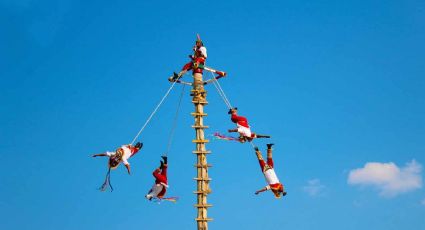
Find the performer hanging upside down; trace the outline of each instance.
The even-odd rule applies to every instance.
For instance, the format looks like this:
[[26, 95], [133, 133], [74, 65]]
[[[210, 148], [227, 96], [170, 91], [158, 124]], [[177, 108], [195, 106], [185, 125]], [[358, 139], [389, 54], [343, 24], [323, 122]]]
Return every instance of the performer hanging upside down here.
[[144, 143], [138, 142], [135, 146], [129, 145], [131, 144], [125, 145], [123, 145], [114, 152], [108, 152], [100, 154], [96, 154], [92, 155], [92, 157], [105, 156], [109, 157], [108, 163], [108, 167], [111, 169], [116, 169], [122, 161], [127, 169], [129, 175], [130, 173], [130, 164], [128, 161], [128, 159], [135, 155], [142, 147]]
[[235, 129], [229, 129], [228, 132], [238, 132], [240, 136], [238, 140], [242, 143], [247, 141], [251, 142], [254, 138], [270, 138], [270, 136], [268, 135], [262, 135], [251, 132], [251, 130], [247, 120], [245, 117], [237, 115], [237, 109], [236, 107], [229, 110], [228, 114], [231, 114], [231, 121], [237, 124], [237, 128]]
[[168, 80], [172, 82], [177, 80], [183, 76], [184, 74], [190, 70], [193, 70], [194, 73], [202, 73], [203, 67], [207, 58], [207, 50], [202, 41], [198, 34], [198, 36], [197, 40], [193, 49], [194, 54], [192, 55], [188, 55], [191, 60], [190, 62], [184, 65], [182, 69], [178, 74], [176, 73], [171, 77]]
[[276, 198], [281, 198], [279, 197], [284, 196], [287, 194], [285, 190], [283, 185], [280, 183], [274, 170], [274, 165], [272, 157], [272, 148], [271, 148], [273, 144], [267, 144], [267, 163], [264, 161], [260, 151], [259, 151], [258, 147], [255, 147], [255, 152], [259, 161], [260, 166], [263, 173], [268, 184], [267, 186], [255, 192], [256, 196], [260, 193], [265, 191], [270, 190], [272, 191]]
[[148, 193], [145, 197], [149, 200], [153, 200], [151, 199], [156, 198], [162, 199], [164, 196], [167, 190], [168, 186], [167, 173], [167, 169], [168, 165], [167, 158], [166, 156], [161, 156], [162, 160], [160, 162], [160, 167], [154, 170], [153, 175], [155, 179], [155, 183]]

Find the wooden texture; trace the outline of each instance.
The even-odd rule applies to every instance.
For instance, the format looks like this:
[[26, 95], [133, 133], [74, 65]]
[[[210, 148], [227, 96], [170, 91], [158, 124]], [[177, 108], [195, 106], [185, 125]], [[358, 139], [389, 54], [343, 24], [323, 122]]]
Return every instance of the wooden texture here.
[[206, 128], [203, 119], [207, 115], [204, 111], [204, 106], [207, 104], [206, 97], [207, 92], [204, 89], [202, 74], [198, 73], [193, 73], [193, 89], [191, 90], [192, 102], [194, 104], [195, 110], [193, 114], [195, 122], [192, 127], [195, 129], [196, 137], [193, 141], [196, 145], [196, 150], [192, 152], [196, 154], [197, 162], [195, 166], [197, 173], [197, 177], [195, 178], [197, 186], [196, 192], [195, 193], [197, 197], [197, 203], [195, 206], [197, 209], [197, 218], [195, 219], [197, 222], [197, 230], [208, 230], [208, 221], [213, 220], [207, 216], [207, 209], [212, 206], [207, 203], [207, 196], [211, 190], [210, 189], [209, 184], [211, 179], [208, 175], [208, 166], [206, 154], [211, 152], [206, 150], [206, 144], [209, 141], [205, 139], [204, 128]]
[[207, 129], [210, 127], [208, 126], [202, 125], [204, 126], [196, 125], [192, 125], [192, 128], [198, 128], [203, 129]]

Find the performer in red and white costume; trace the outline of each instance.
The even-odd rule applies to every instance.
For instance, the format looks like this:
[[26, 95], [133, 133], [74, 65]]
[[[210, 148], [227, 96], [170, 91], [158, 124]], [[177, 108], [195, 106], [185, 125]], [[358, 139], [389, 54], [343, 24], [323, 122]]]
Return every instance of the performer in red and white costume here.
[[130, 164], [128, 161], [128, 159], [135, 155], [142, 147], [144, 143], [138, 142], [135, 146], [129, 145], [131, 144], [125, 145], [123, 145], [114, 152], [108, 152], [100, 154], [96, 154], [92, 155], [92, 157], [105, 156], [109, 157], [108, 166], [111, 169], [116, 169], [122, 161], [127, 169], [129, 175], [130, 173]]
[[155, 183], [149, 191], [147, 195], [145, 196], [148, 200], [152, 200], [153, 198], [157, 198], [162, 199], [164, 196], [167, 190], [168, 186], [167, 173], [167, 169], [168, 165], [167, 158], [166, 156], [161, 156], [163, 160], [160, 161], [160, 167], [156, 169], [153, 173], [153, 175], [155, 179]]
[[193, 49], [194, 54], [192, 55], [188, 55], [191, 60], [191, 61], [184, 65], [182, 69], [178, 74], [174, 72], [174, 76], [170, 77], [168, 81], [175, 81], [182, 77], [182, 76], [190, 70], [193, 70], [194, 73], [202, 73], [203, 71], [203, 67], [207, 58], [207, 50], [202, 41], [198, 35], [198, 38]]
[[251, 141], [255, 138], [270, 138], [270, 136], [268, 135], [262, 135], [251, 132], [251, 131], [250, 127], [246, 118], [242, 116], [238, 116], [237, 112], [237, 108], [236, 107], [229, 110], [228, 114], [231, 114], [231, 121], [237, 124], [237, 128], [235, 129], [229, 129], [228, 132], [238, 132], [240, 136], [238, 140], [242, 143], [246, 141], [252, 142]]
[[280, 182], [274, 170], [274, 165], [272, 157], [272, 148], [271, 148], [273, 144], [267, 144], [267, 163], [264, 161], [260, 151], [259, 151], [258, 147], [255, 147], [255, 151], [262, 171], [268, 184], [268, 185], [260, 190], [256, 191], [255, 194], [257, 195], [262, 192], [269, 190], [271, 190], [275, 196], [277, 198], [281, 198], [279, 197], [284, 196], [287, 194], [285, 191], [284, 187]]

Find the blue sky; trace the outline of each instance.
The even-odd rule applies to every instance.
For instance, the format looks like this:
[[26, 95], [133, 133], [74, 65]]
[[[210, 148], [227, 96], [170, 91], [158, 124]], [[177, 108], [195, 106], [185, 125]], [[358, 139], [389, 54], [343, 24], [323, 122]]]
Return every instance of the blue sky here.
[[[228, 72], [228, 77], [221, 80], [221, 84], [232, 104], [238, 107], [241, 115], [247, 116], [254, 131], [273, 135], [276, 172], [288, 191], [288, 197], [276, 201], [271, 193], [253, 194], [266, 184], [250, 145], [223, 141], [213, 141], [206, 147], [214, 152], [207, 159], [213, 166], [210, 171], [212, 193], [208, 199], [214, 205], [209, 211], [211, 229], [253, 229], [264, 228], [287, 229], [425, 229], [425, 192], [423, 186], [423, 166], [425, 162], [425, 44], [425, 3], [421, 1], [213, 1], [151, 2], [143, 1], [58, 1], [7, 0], [0, 3], [0, 153], [4, 161], [0, 171], [0, 229], [140, 229], [147, 229], [160, 226], [169, 229], [195, 229], [195, 191], [195, 161], [191, 112], [194, 107], [186, 90], [175, 138], [170, 153], [169, 196], [180, 196], [179, 202], [157, 204], [146, 201], [143, 196], [153, 183], [151, 172], [157, 165], [161, 155], [166, 149], [167, 139], [181, 86], [176, 87], [141, 136], [145, 148], [131, 160], [133, 175], [127, 176], [123, 167], [113, 172], [112, 179], [115, 191], [102, 193], [95, 189], [102, 183], [106, 169], [106, 159], [92, 159], [90, 154], [113, 150], [120, 145], [131, 141], [170, 85], [166, 79], [186, 62], [197, 33], [201, 34], [208, 51], [208, 65]], [[227, 114], [227, 108], [211, 84], [209, 90], [206, 122], [210, 127], [209, 134], [234, 127]], [[254, 143], [264, 150], [267, 141], [261, 140]]]

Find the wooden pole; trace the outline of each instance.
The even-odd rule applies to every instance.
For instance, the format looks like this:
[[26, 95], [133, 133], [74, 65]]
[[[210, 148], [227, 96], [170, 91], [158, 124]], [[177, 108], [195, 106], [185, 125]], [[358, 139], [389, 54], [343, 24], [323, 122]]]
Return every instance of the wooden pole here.
[[210, 153], [210, 151], [207, 151], [205, 145], [209, 142], [205, 137], [204, 133], [204, 129], [209, 127], [204, 125], [203, 118], [208, 115], [204, 111], [204, 107], [207, 103], [206, 98], [206, 92], [204, 88], [203, 82], [203, 78], [202, 73], [194, 73], [193, 76], [194, 80], [193, 83], [193, 87], [191, 96], [193, 96], [192, 101], [195, 107], [195, 112], [191, 114], [195, 119], [194, 125], [192, 126], [195, 130], [196, 134], [196, 139], [192, 141], [196, 144], [196, 148], [193, 152], [197, 157], [197, 163], [195, 167], [197, 170], [197, 177], [193, 179], [196, 180], [197, 186], [197, 191], [193, 192], [197, 195], [197, 203], [195, 206], [197, 209], [197, 218], [195, 219], [197, 222], [197, 230], [208, 230], [208, 221], [213, 220], [207, 216], [207, 209], [213, 205], [207, 203], [207, 196], [211, 191], [209, 185], [211, 179], [208, 175], [208, 168], [212, 166], [207, 163], [207, 159], [206, 155]]

